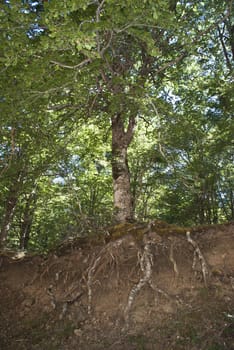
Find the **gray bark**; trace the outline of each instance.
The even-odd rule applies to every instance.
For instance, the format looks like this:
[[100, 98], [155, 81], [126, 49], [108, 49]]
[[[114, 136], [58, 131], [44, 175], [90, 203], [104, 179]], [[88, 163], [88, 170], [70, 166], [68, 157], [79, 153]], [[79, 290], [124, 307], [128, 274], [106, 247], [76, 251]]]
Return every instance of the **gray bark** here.
[[128, 147], [133, 137], [134, 132], [135, 118], [133, 117], [129, 119], [127, 130], [125, 132], [124, 123], [121, 114], [116, 114], [112, 119], [112, 169], [113, 183], [114, 211], [114, 221], [119, 222], [131, 221], [134, 219], [133, 208], [133, 204], [130, 183], [130, 174], [128, 164], [127, 153]]

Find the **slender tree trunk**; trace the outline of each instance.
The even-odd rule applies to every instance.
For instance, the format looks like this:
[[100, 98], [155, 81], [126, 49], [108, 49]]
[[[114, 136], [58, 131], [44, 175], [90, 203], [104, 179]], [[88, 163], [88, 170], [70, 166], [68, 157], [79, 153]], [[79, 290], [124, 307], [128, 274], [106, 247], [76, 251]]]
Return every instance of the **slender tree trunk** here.
[[211, 201], [211, 197], [210, 197], [211, 195], [209, 191], [207, 191], [206, 198], [206, 208], [207, 206], [206, 214], [207, 212], [206, 217], [206, 223], [211, 224], [212, 224], [212, 210]]
[[218, 212], [218, 203], [217, 192], [217, 188], [216, 190], [214, 186], [212, 187], [211, 198], [212, 215], [212, 222], [213, 224], [217, 224], [218, 222], [219, 217]]
[[17, 193], [13, 190], [14, 191], [10, 191], [7, 201], [6, 205], [5, 214], [2, 222], [0, 234], [0, 247], [3, 247], [7, 238], [11, 225], [14, 215], [15, 208], [18, 200]]
[[230, 200], [230, 209], [231, 213], [230, 220], [233, 220], [234, 218], [234, 194], [232, 189], [230, 187], [230, 196], [229, 194]]
[[36, 199], [37, 199], [36, 196], [35, 192], [34, 192], [30, 194], [30, 195], [27, 199], [23, 215], [23, 220], [21, 224], [20, 237], [20, 241], [19, 248], [22, 249], [27, 249], [30, 238], [31, 228], [33, 222], [33, 218], [35, 209]]
[[132, 192], [132, 198], [133, 212], [133, 216], [135, 216], [136, 207], [137, 193], [138, 182], [139, 170], [139, 165], [137, 160], [136, 168], [133, 175], [131, 184]]
[[7, 238], [8, 234], [10, 230], [14, 215], [15, 209], [17, 204], [22, 177], [22, 175], [20, 171], [16, 174], [16, 176], [10, 188], [9, 189], [8, 195], [6, 200], [4, 217], [3, 215], [0, 231], [0, 247], [3, 247]]
[[130, 144], [134, 133], [135, 117], [130, 117], [126, 132], [124, 126], [124, 122], [121, 114], [119, 113], [112, 117], [112, 166], [114, 206], [114, 221], [119, 222], [131, 221], [134, 219], [133, 208], [133, 204], [131, 191], [130, 184], [130, 175], [127, 156], [128, 147]]
[[198, 198], [197, 202], [198, 206], [198, 210], [199, 224], [201, 224], [201, 225], [205, 223], [205, 215], [204, 200], [204, 196], [203, 192], [202, 192], [198, 194]]
[[218, 191], [218, 200], [220, 204], [221, 210], [222, 208], [223, 213], [228, 221], [229, 218], [229, 214], [227, 209], [226, 204], [223, 198], [222, 194], [222, 190], [220, 188]]
[[27, 249], [28, 247], [28, 243], [30, 239], [30, 235], [32, 223], [32, 215], [31, 217], [30, 214], [27, 216], [24, 215], [23, 223], [22, 223], [20, 235], [20, 241], [19, 248], [22, 249]]

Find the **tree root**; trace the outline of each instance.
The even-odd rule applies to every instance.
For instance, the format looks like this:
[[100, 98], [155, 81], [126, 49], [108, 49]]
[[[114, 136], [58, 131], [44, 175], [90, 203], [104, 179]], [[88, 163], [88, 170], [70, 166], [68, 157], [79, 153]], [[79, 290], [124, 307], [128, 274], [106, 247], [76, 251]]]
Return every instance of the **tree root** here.
[[143, 276], [139, 281], [131, 290], [129, 294], [128, 301], [124, 311], [124, 317], [126, 325], [128, 328], [129, 322], [129, 312], [136, 297], [136, 296], [144, 286], [148, 283], [150, 284], [152, 273], [152, 267], [153, 263], [152, 256], [149, 243], [146, 243], [144, 247], [143, 253], [140, 258], [140, 266], [143, 273]]
[[[151, 226], [149, 226], [147, 232], [144, 233], [143, 242], [143, 246], [140, 246], [131, 235], [127, 235], [115, 241], [111, 241], [87, 259], [88, 264], [87, 269], [83, 274], [79, 284], [85, 281], [85, 287], [87, 295], [87, 314], [90, 316], [93, 310], [93, 299], [96, 294], [95, 292], [99, 288], [95, 285], [102, 280], [101, 276], [108, 277], [113, 269], [117, 271], [118, 281], [119, 279], [119, 262], [125, 263], [130, 259], [138, 257], [137, 268], [141, 271], [140, 276], [131, 288], [129, 292], [126, 304], [123, 310], [123, 315], [125, 323], [124, 329], [129, 328], [130, 317], [131, 311], [138, 295], [146, 285], [156, 294], [160, 295], [170, 301], [179, 305], [183, 304], [179, 298], [166, 292], [158, 287], [153, 281], [153, 267], [154, 263], [153, 256], [154, 252], [153, 248], [159, 246], [163, 248], [167, 248], [167, 257], [172, 265], [176, 282], [178, 281], [179, 271], [177, 263], [174, 254], [175, 241], [169, 238], [170, 242], [167, 246], [162, 243], [161, 237], [158, 237], [157, 233], [151, 230]], [[60, 315], [61, 320], [68, 311], [68, 307], [81, 297], [84, 292], [80, 291], [78, 287], [73, 285], [62, 300], [56, 300], [52, 286], [48, 287], [47, 294], [49, 295], [51, 304], [54, 309], [57, 308], [57, 302], [62, 303], [62, 309]], [[192, 239], [189, 232], [186, 233], [187, 241], [193, 246], [194, 252], [194, 258], [192, 267], [194, 271], [197, 263], [200, 263], [203, 279], [206, 286], [208, 282], [209, 272], [207, 263], [196, 241]], [[47, 272], [56, 262], [52, 262], [40, 275], [40, 280]], [[55, 281], [59, 281], [59, 271], [56, 275]], [[128, 258], [124, 260], [121, 259], [122, 254]]]
[[197, 243], [197, 242], [192, 239], [188, 230], [186, 233], [187, 241], [193, 246], [194, 250], [194, 257], [192, 267], [194, 271], [196, 266], [197, 261], [197, 257], [199, 259], [201, 266], [202, 273], [205, 286], [207, 287], [208, 283], [208, 279], [210, 274], [209, 272], [208, 265]]
[[169, 259], [173, 265], [173, 267], [175, 275], [175, 284], [177, 283], [179, 275], [179, 272], [177, 264], [175, 259], [174, 258], [174, 246], [173, 242], [171, 242], [170, 249]]
[[62, 311], [59, 316], [59, 318], [61, 321], [67, 312], [69, 306], [73, 304], [78, 300], [80, 299], [83, 294], [83, 292], [79, 292], [77, 293], [76, 294], [76, 295], [68, 299], [62, 301]]
[[[148, 227], [148, 234], [145, 234], [143, 240], [144, 244], [143, 253], [139, 255], [139, 262], [141, 270], [143, 274], [138, 283], [134, 285], [130, 291], [128, 298], [127, 304], [124, 310], [125, 329], [129, 327], [129, 319], [130, 311], [138, 293], [139, 293], [147, 283], [151, 289], [155, 292], [163, 296], [170, 301], [174, 301], [174, 297], [172, 297], [167, 293], [163, 290], [157, 287], [152, 281], [153, 259], [153, 255], [151, 251], [151, 246], [155, 246], [157, 244], [161, 241], [153, 231], [152, 235], [151, 228], [151, 222]], [[172, 262], [175, 275], [175, 280], [177, 281], [179, 274], [179, 272], [176, 261], [174, 258], [173, 250], [174, 246], [172, 241], [170, 248], [169, 260]], [[177, 305], [179, 300], [176, 300]]]
[[100, 261], [101, 257], [100, 255], [99, 257], [97, 257], [88, 272], [87, 289], [88, 287], [88, 312], [89, 316], [91, 313], [92, 297], [92, 290], [91, 286], [93, 281], [92, 280], [93, 275], [97, 266], [99, 261]]
[[56, 298], [54, 294], [53, 289], [53, 287], [55, 286], [51, 285], [47, 288], [47, 293], [50, 299], [51, 307], [52, 305], [53, 309], [56, 309], [57, 303]]
[[115, 261], [115, 255], [113, 251], [116, 250], [118, 251], [119, 248], [123, 242], [123, 239], [116, 240], [118, 241], [108, 243], [100, 252], [92, 264], [88, 271], [87, 278], [88, 301], [88, 313], [90, 316], [92, 309], [92, 285], [94, 284], [93, 279], [94, 276], [97, 271], [101, 258], [104, 258], [107, 253], [110, 258], [111, 258], [111, 261]]
[[47, 293], [50, 299], [50, 301], [51, 305], [54, 310], [58, 308], [62, 303], [62, 310], [59, 316], [59, 318], [61, 321], [67, 312], [68, 308], [68, 307], [77, 301], [83, 294], [83, 292], [78, 291], [74, 296], [70, 296], [70, 298], [67, 298], [62, 300], [56, 299], [56, 297], [53, 291], [54, 287], [55, 286], [51, 285], [47, 288]]

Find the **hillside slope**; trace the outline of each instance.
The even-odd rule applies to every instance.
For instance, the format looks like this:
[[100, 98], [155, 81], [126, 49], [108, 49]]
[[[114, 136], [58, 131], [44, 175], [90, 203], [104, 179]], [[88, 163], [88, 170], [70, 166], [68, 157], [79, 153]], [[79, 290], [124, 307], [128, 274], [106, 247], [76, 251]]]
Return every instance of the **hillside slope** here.
[[148, 224], [125, 224], [105, 229], [99, 238], [91, 239], [82, 238], [65, 242], [46, 257], [36, 256], [10, 256], [5, 252], [0, 253], [0, 349], [9, 350], [58, 350], [113, 349], [134, 350], [163, 349], [213, 350], [234, 349], [234, 223], [229, 224], [196, 228], [189, 230], [168, 225], [162, 222], [155, 221]]

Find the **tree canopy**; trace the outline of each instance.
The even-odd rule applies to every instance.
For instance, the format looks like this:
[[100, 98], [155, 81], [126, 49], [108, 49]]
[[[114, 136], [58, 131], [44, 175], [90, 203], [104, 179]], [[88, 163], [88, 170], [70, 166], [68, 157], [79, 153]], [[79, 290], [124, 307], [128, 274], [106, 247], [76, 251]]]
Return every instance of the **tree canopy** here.
[[86, 235], [98, 227], [117, 222], [156, 218], [183, 225], [213, 223], [234, 220], [233, 119], [234, 96], [233, 79], [234, 53], [234, 13], [232, 0], [218, 1], [130, 0], [52, 1], [5, 1], [0, 4], [0, 56], [1, 60], [0, 125], [0, 204], [1, 242], [22, 248], [47, 249], [57, 241], [69, 236]]

